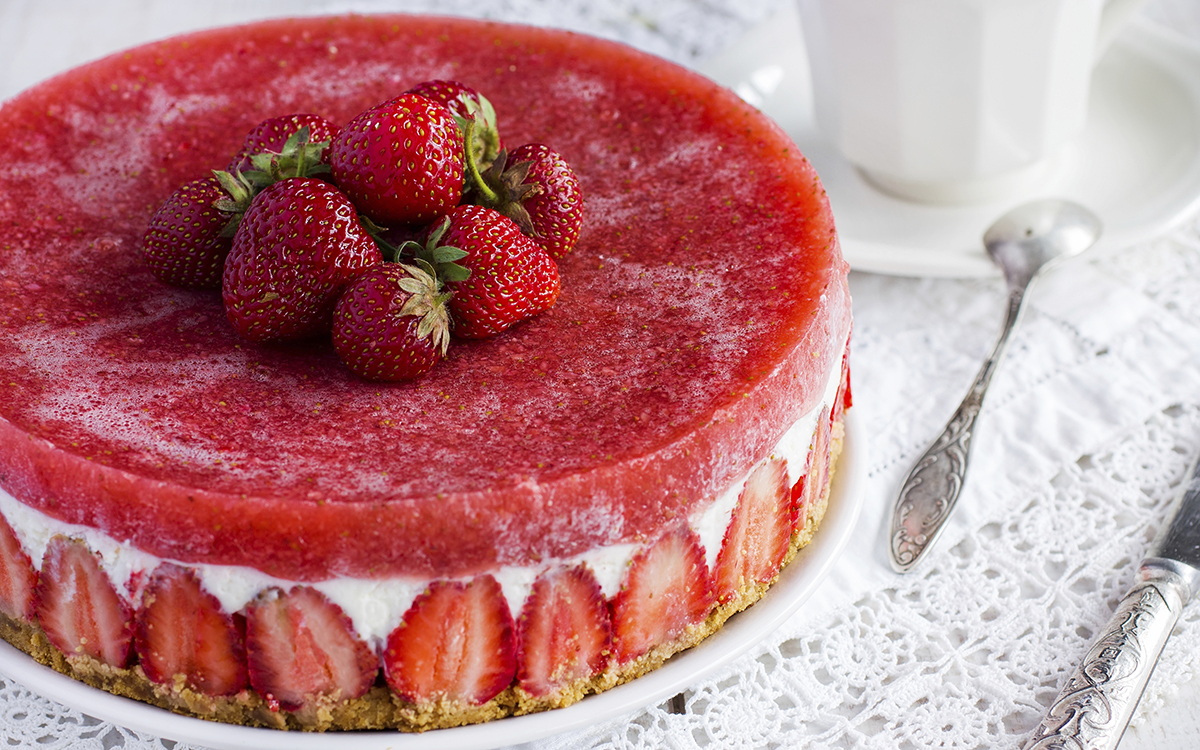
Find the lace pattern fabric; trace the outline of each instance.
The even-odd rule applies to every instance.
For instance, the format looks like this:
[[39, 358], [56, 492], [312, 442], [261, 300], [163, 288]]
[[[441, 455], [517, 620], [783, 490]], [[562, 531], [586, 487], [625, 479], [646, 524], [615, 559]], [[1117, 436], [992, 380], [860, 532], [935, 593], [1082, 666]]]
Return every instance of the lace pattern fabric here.
[[[678, 748], [1019, 748], [1126, 589], [1200, 448], [1200, 221], [1193, 221], [1156, 241], [1104, 257], [1077, 259], [1039, 282], [980, 416], [968, 485], [954, 517], [930, 559], [906, 576], [892, 573], [885, 556], [885, 523], [895, 493], [915, 458], [949, 417], [998, 331], [1005, 294], [1000, 280], [941, 280], [852, 274], [856, 322], [852, 355], [854, 397], [870, 462], [863, 515], [842, 563], [800, 613], [745, 657], [671, 701], [583, 730], [529, 744], [535, 750]], [[686, 64], [702, 60], [778, 9], [782, 1], [624, 0], [613, 2], [506, 0], [482, 9], [487, 17], [563, 26], [617, 38]], [[13, 748], [196, 748], [148, 736], [81, 715], [0, 677], [0, 734]], [[1177, 687], [1193, 678], [1200, 646], [1200, 607], [1186, 608], [1134, 718], [1144, 724], [1172, 705]], [[397, 9], [476, 14], [465, 1], [403, 3], [299, 3], [291, 12]], [[199, 26], [279, 13], [282, 4], [264, 1], [246, 4], [212, 3], [206, 16], [185, 21]], [[1151, 17], [1200, 21], [1200, 13], [1185, 0], [1161, 0], [1149, 10]], [[27, 18], [35, 6], [19, 1], [0, 12], [0, 21]], [[180, 30], [167, 25], [141, 29], [129, 42]], [[141, 23], [162, 23], [162, 13], [146, 12]], [[151, 0], [124, 0], [129, 9], [152, 5]]]

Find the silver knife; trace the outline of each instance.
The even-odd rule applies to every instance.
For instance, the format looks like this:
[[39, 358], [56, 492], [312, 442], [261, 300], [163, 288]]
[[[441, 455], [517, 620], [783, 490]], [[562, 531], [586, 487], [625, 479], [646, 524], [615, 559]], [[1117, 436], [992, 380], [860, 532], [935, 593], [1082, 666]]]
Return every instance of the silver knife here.
[[1159, 533], [1138, 570], [1137, 581], [1120, 602], [1102, 635], [1093, 643], [1079, 668], [1074, 672], [1023, 750], [1110, 750], [1117, 747], [1166, 642], [1184, 607], [1200, 584], [1200, 466], [1198, 462], [1165, 527]]

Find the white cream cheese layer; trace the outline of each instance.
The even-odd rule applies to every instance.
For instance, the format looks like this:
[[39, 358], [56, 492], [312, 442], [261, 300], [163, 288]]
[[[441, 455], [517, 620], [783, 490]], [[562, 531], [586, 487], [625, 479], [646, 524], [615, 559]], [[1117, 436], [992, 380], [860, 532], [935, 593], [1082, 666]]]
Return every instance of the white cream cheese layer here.
[[[94, 528], [65, 523], [26, 506], [0, 488], [0, 510], [38, 569], [50, 539], [59, 534], [81, 540], [100, 556], [102, 567], [118, 590], [131, 601], [136, 593], [133, 589], [141, 573], [148, 574], [165, 560], [119, 541]], [[373, 646], [379, 646], [398, 625], [415, 598], [430, 584], [428, 579], [398, 578], [373, 579], [338, 578], [310, 584], [339, 606], [350, 619], [358, 634]], [[643, 545], [619, 544], [594, 549], [573, 558], [544, 561], [536, 566], [504, 566], [491, 573], [500, 585], [516, 618], [538, 576], [552, 567], [585, 564], [592, 570], [606, 598], [618, 592], [628, 566]], [[252, 568], [240, 566], [178, 563], [195, 571], [205, 589], [216, 597], [226, 612], [238, 612], [262, 590], [276, 586], [288, 591], [296, 582], [273, 577]], [[819, 415], [834, 404], [841, 378], [840, 366], [834, 367], [819, 406], [799, 419], [785, 434], [770, 455], [787, 461], [789, 484], [794, 484], [802, 476]], [[713, 567], [735, 506], [750, 470], [688, 521], [703, 545], [709, 569]]]

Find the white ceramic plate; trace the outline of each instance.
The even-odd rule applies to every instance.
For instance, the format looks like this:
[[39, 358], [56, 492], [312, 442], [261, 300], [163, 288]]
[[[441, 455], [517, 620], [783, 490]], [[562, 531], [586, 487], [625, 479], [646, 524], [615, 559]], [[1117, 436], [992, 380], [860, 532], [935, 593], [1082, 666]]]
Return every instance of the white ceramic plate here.
[[1057, 159], [1040, 188], [1009, 200], [963, 207], [933, 206], [896, 199], [875, 189], [827, 143], [816, 128], [812, 106], [812, 87], [797, 13], [790, 1], [783, 12], [701, 67], [699, 71], [730, 87], [771, 116], [789, 133], [816, 168], [829, 195], [846, 260], [857, 270], [903, 275], [967, 277], [998, 275], [983, 250], [981, 236], [989, 224], [1012, 206], [1043, 195], [1072, 199], [1094, 210], [1104, 222], [1104, 235], [1089, 254], [1118, 250], [1161, 235], [1200, 207], [1200, 51], [1182, 38], [1142, 20], [1125, 30], [1097, 64], [1091, 90], [1088, 125]]
[[772, 633], [808, 599], [831, 570], [854, 530], [862, 505], [866, 469], [865, 440], [853, 410], [846, 413], [846, 436], [828, 511], [815, 538], [782, 573], [779, 580], [756, 605], [729, 620], [721, 630], [697, 646], [674, 657], [661, 668], [635, 680], [562, 709], [481, 724], [418, 734], [387, 732], [296, 733], [219, 724], [183, 716], [91, 688], [44, 666], [0, 640], [0, 672], [35, 692], [90, 715], [146, 734], [222, 750], [481, 750], [530, 741], [595, 724], [665, 700], [736, 659]]

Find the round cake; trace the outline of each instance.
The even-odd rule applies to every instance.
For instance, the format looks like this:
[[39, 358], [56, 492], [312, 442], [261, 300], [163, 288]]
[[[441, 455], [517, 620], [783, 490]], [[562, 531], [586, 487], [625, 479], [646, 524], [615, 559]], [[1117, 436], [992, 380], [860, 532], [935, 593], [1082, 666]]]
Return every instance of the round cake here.
[[[564, 32], [458, 19], [353, 16], [275, 21], [178, 37], [103, 59], [30, 89], [0, 106], [0, 625], [4, 637], [44, 663], [98, 687], [203, 718], [281, 728], [426, 730], [561, 706], [645, 673], [712, 632], [760, 596], [820, 523], [849, 396], [846, 356], [851, 320], [846, 274], [826, 197], [812, 168], [782, 131], [730, 92], [682, 68], [614, 43]], [[259, 345], [239, 338], [225, 318], [220, 294], [165, 286], [142, 265], [138, 249], [155, 208], [179, 185], [224, 167], [252, 127], [268, 117], [312, 111], [338, 124], [424, 80], [460, 80], [490, 98], [507, 144], [545, 143], [563, 155], [578, 176], [586, 211], [580, 241], [558, 264], [562, 290], [552, 309], [489, 339], [462, 341], [424, 378], [389, 385], [360, 380], [341, 364], [328, 341]]]

